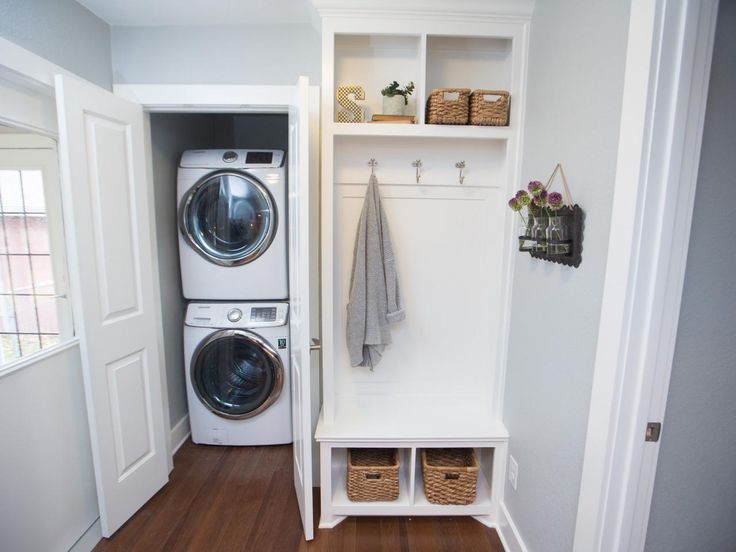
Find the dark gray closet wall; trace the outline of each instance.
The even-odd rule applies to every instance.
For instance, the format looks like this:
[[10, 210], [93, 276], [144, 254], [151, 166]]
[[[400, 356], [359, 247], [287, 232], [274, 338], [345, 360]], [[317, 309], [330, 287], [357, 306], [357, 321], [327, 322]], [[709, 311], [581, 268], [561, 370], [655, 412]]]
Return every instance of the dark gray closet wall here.
[[182, 152], [189, 149], [226, 148], [285, 149], [288, 144], [288, 117], [284, 114], [220, 114], [154, 113], [151, 117], [151, 131], [153, 182], [155, 192], [156, 234], [159, 263], [159, 274], [163, 319], [164, 343], [170, 422], [173, 428], [187, 413], [186, 389], [183, 350], [183, 324], [186, 302], [182, 296], [178, 249], [178, 229], [176, 191], [177, 169]]

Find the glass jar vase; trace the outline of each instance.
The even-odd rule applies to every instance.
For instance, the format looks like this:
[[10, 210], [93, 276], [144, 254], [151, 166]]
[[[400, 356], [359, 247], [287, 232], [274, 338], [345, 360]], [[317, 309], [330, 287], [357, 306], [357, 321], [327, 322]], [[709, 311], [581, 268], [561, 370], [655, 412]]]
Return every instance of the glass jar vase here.
[[551, 216], [546, 230], [547, 246], [547, 254], [552, 255], [564, 255], [570, 252], [569, 234], [568, 225], [566, 219], [568, 217], [560, 216]]
[[532, 227], [532, 237], [535, 243], [533, 251], [540, 253], [546, 253], [547, 249], [547, 227], [549, 223], [548, 217], [542, 216], [534, 216], [534, 223]]
[[530, 212], [525, 219], [520, 216], [520, 223], [518, 239], [519, 239], [519, 251], [524, 252], [528, 252], [534, 250], [534, 242], [533, 233], [534, 217]]

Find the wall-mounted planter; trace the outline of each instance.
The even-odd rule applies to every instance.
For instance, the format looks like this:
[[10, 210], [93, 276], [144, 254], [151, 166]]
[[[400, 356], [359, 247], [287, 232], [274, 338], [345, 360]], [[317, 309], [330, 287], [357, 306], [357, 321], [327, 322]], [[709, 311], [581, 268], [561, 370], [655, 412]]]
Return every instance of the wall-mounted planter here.
[[544, 212], [530, 215], [527, 224], [519, 238], [519, 251], [528, 252], [534, 258], [545, 260], [573, 267], [578, 267], [582, 259], [582, 244], [584, 220], [584, 213], [578, 205], [570, 207], [563, 207], [549, 216]]

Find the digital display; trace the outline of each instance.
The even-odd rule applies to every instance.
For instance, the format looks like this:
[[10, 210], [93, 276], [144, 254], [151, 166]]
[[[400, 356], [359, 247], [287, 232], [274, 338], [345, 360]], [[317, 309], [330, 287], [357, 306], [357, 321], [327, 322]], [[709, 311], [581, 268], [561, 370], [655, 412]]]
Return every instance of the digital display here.
[[267, 151], [249, 151], [246, 155], [246, 164], [271, 164], [273, 161], [273, 152]]
[[250, 321], [253, 322], [273, 322], [276, 320], [277, 312], [277, 307], [255, 307], [251, 308]]

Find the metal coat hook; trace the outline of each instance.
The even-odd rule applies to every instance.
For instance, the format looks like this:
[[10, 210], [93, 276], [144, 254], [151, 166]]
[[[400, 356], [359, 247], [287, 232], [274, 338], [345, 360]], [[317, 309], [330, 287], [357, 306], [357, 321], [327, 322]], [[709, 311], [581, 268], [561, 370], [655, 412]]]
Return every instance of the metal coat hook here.
[[464, 181], [465, 176], [463, 174], [463, 170], [465, 169], [466, 165], [465, 160], [455, 163], [455, 167], [459, 169], [459, 183], [462, 185]]
[[371, 168], [371, 174], [372, 176], [375, 175], [375, 168], [378, 163], [377, 162], [375, 159], [376, 158], [371, 158], [368, 163], [368, 164]]
[[412, 161], [412, 165], [416, 170], [416, 183], [418, 184], [420, 181], [421, 176], [420, 175], [420, 169], [422, 166], [422, 162], [421, 160], [417, 160], [413, 162]]

